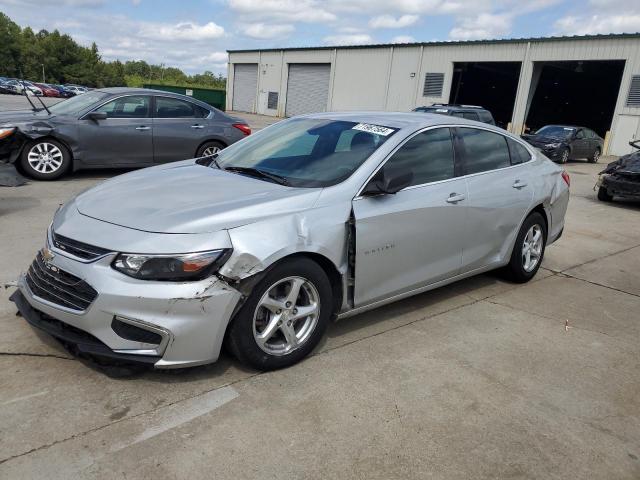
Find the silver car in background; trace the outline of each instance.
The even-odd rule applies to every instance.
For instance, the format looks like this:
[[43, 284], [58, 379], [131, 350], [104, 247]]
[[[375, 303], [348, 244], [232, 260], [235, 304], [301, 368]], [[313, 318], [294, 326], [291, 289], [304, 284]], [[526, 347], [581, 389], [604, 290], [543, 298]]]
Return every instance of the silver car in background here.
[[539, 269], [546, 246], [561, 236], [569, 195], [569, 177], [563, 170], [520, 139], [494, 126], [430, 113], [317, 113], [282, 121], [214, 155], [133, 172], [106, 181], [68, 202], [56, 213], [44, 246], [26, 273], [20, 277], [12, 299], [28, 322], [50, 333], [81, 355], [150, 363], [158, 368], [184, 367], [215, 362], [224, 342], [238, 359], [260, 370], [282, 368], [303, 359], [318, 343], [332, 317], [345, 317], [499, 267], [515, 282], [528, 282]]

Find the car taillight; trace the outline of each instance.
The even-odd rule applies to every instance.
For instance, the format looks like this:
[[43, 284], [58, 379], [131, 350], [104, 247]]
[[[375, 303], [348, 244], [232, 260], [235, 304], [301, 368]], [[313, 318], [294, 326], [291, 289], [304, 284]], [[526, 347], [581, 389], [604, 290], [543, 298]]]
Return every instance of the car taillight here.
[[570, 177], [567, 171], [563, 170], [561, 174], [562, 177], [569, 188], [570, 186]]
[[237, 124], [233, 124], [232, 126], [238, 129], [244, 133], [246, 135], [250, 135], [251, 133], [251, 129], [248, 125], [239, 123]]

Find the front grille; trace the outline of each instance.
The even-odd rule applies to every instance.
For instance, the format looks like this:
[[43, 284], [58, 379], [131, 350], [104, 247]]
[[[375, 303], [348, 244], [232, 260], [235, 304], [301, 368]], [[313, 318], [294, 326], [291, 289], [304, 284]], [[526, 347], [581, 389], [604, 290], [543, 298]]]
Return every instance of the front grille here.
[[27, 285], [35, 296], [53, 303], [73, 310], [82, 311], [86, 310], [97, 296], [97, 293], [91, 286], [81, 279], [56, 267], [49, 265], [45, 263], [40, 252], [39, 252], [29, 269], [26, 278]]
[[69, 253], [77, 257], [88, 260], [92, 260], [111, 252], [110, 250], [90, 245], [53, 233], [52, 238], [54, 246], [59, 249]]

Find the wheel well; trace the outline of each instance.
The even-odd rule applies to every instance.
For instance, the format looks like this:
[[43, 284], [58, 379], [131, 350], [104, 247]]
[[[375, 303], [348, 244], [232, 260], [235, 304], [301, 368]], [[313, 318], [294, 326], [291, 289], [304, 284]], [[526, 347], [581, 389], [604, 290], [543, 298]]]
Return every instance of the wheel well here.
[[531, 210], [527, 216], [527, 217], [533, 213], [535, 212], [539, 213], [542, 217], [545, 223], [545, 231], [548, 238], [549, 232], [549, 219], [547, 215], [547, 213], [543, 205], [544, 204], [539, 204]]
[[203, 145], [210, 142], [215, 142], [220, 144], [224, 147], [226, 148], [228, 145], [223, 141], [216, 139], [207, 139], [199, 144], [194, 153], [195, 156], [197, 156], [198, 152]]

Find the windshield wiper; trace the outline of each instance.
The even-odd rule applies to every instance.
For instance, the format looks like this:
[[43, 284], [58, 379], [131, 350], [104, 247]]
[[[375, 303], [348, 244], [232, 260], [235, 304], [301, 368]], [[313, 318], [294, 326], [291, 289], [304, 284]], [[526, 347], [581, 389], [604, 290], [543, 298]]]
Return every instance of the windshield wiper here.
[[289, 183], [286, 177], [251, 167], [230, 166], [222, 169], [233, 172], [244, 173], [250, 175], [268, 179], [273, 181], [278, 184], [288, 186]]

